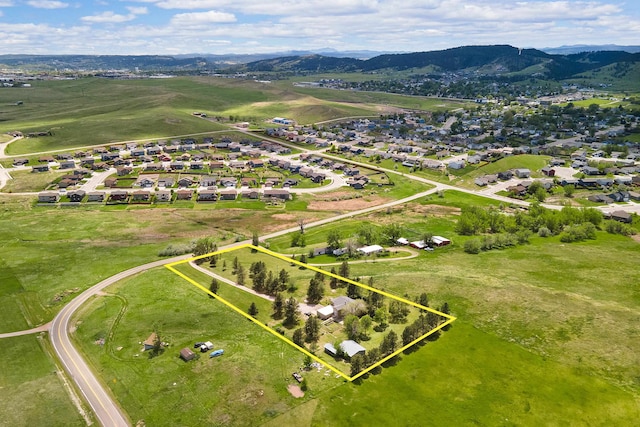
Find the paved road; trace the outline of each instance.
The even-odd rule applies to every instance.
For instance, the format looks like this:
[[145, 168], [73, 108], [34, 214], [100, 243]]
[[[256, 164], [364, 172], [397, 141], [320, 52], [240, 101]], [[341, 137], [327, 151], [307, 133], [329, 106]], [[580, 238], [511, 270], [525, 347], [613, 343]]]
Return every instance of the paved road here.
[[177, 257], [170, 260], [162, 260], [135, 267], [110, 277], [102, 281], [88, 289], [75, 298], [58, 313], [51, 323], [50, 336], [53, 347], [65, 369], [80, 390], [91, 407], [100, 423], [104, 426], [113, 427], [123, 427], [131, 425], [126, 415], [112, 397], [105, 386], [100, 382], [73, 344], [69, 335], [72, 316], [84, 303], [108, 286], [125, 278], [162, 265], [168, 262], [186, 259], [186, 257]]

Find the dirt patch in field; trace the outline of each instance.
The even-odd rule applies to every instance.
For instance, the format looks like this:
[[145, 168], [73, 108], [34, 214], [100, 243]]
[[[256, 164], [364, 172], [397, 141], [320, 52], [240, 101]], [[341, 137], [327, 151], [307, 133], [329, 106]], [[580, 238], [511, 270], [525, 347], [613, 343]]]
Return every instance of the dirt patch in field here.
[[460, 215], [462, 209], [455, 207], [446, 206], [438, 205], [424, 205], [414, 204], [410, 207], [412, 211], [418, 214], [431, 215], [431, 216], [444, 217], [452, 215]]
[[640, 234], [636, 234], [631, 236], [632, 240], [633, 240], [638, 243], [640, 243]]
[[297, 385], [291, 384], [287, 386], [287, 389], [292, 396], [296, 398], [299, 398], [304, 397], [304, 393], [300, 387]]
[[332, 201], [323, 201], [319, 200], [310, 202], [307, 208], [311, 210], [334, 211], [354, 211], [383, 204], [389, 201], [389, 199], [378, 197], [373, 197], [369, 198], [363, 198]]

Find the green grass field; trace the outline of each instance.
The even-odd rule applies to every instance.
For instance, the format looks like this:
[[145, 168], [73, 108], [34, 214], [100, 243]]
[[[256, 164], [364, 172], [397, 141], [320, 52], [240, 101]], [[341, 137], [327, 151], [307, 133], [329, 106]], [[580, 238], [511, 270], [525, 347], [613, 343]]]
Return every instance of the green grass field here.
[[46, 338], [31, 335], [19, 337], [1, 339], [0, 349], [0, 363], [3, 368], [0, 377], [0, 415], [3, 425], [12, 426], [36, 426], [40, 425], [59, 426], [81, 426], [86, 425], [71, 401], [62, 381], [56, 372], [57, 368], [51, 360], [45, 343], [41, 342]]
[[[303, 357], [299, 352], [209, 297], [163, 267], [125, 281], [109, 291], [117, 295], [95, 299], [88, 307], [76, 335], [76, 340], [95, 365], [99, 365], [105, 380], [134, 422], [143, 419], [147, 425], [195, 425], [203, 422], [209, 425], [257, 425], [291, 409], [343, 383], [332, 375], [324, 375], [324, 371], [304, 373], [310, 388], [303, 400], [294, 399], [287, 391], [286, 386], [295, 382], [290, 373], [302, 367]], [[197, 360], [186, 363], [177, 357], [180, 349], [187, 346], [193, 348], [193, 342], [211, 340], [216, 348], [226, 350], [223, 356], [211, 360], [206, 352]], [[154, 327], [158, 328], [164, 341], [171, 343], [161, 356], [151, 359], [142, 351], [139, 342], [145, 340]], [[102, 337], [109, 337], [104, 347], [94, 342]]]

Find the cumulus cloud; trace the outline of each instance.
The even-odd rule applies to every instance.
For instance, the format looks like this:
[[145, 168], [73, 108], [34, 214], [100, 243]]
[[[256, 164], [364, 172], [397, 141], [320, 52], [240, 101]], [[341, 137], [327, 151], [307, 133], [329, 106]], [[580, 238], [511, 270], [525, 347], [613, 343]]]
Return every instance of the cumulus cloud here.
[[80, 19], [85, 22], [96, 23], [120, 23], [130, 21], [136, 18], [136, 14], [131, 14], [125, 15], [117, 14], [111, 11], [106, 11], [96, 15], [85, 16]]
[[138, 15], [144, 15], [148, 13], [148, 8], [146, 7], [138, 7], [130, 6], [126, 8], [128, 9], [131, 14]]
[[187, 25], [195, 26], [216, 23], [229, 23], [236, 22], [236, 18], [233, 14], [211, 10], [206, 12], [200, 12], [177, 14], [172, 17], [171, 22], [172, 25]]
[[31, 0], [26, 3], [34, 8], [49, 9], [60, 9], [67, 8], [70, 4], [59, 1], [49, 0]]

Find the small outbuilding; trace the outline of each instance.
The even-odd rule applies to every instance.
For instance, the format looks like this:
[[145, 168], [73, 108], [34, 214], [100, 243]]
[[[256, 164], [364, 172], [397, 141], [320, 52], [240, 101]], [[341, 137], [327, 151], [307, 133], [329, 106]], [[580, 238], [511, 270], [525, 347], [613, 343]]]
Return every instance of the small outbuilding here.
[[331, 304], [321, 308], [317, 310], [316, 314], [318, 318], [322, 320], [326, 320], [332, 317], [334, 313], [334, 308]]
[[180, 358], [187, 362], [194, 359], [196, 355], [192, 350], [186, 347], [180, 351]]
[[357, 249], [358, 252], [365, 255], [369, 255], [382, 252], [384, 249], [382, 246], [378, 245], [372, 245], [363, 247]]
[[431, 240], [434, 245], [438, 247], [449, 245], [451, 242], [450, 240], [441, 236], [433, 236]]

